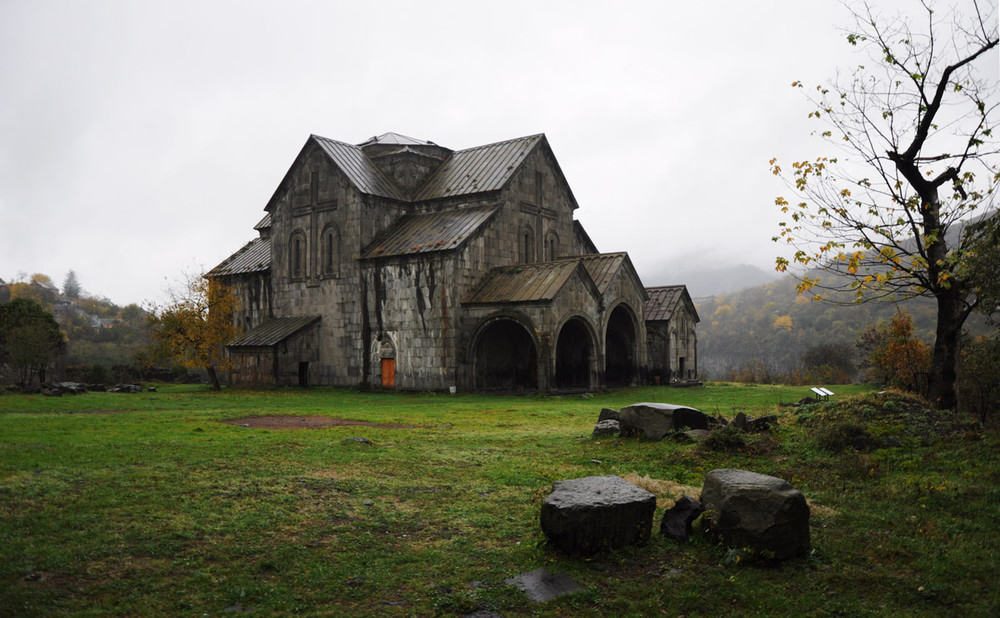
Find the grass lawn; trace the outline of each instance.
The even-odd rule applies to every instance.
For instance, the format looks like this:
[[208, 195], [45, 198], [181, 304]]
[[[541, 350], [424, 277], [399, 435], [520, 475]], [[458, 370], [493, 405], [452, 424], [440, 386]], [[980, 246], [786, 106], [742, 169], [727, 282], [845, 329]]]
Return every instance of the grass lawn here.
[[[332, 389], [212, 392], [201, 387], [167, 386], [140, 395], [93, 393], [72, 397], [0, 395], [0, 616], [107, 615], [462, 615], [489, 609], [506, 616], [549, 615], [1000, 615], [1000, 435], [995, 431], [857, 386], [836, 388], [835, 402], [795, 409], [776, 406], [808, 395], [807, 388], [710, 384], [702, 388], [648, 387], [582, 397], [530, 397], [362, 392]], [[708, 470], [733, 467], [786, 478], [810, 500], [813, 555], [776, 566], [761, 566], [698, 535], [682, 545], [659, 536], [659, 516], [682, 491], [697, 493]], [[542, 502], [556, 480], [616, 473], [659, 494], [651, 542], [584, 560], [566, 556], [547, 544], [537, 521]], [[667, 439], [656, 444], [616, 438], [592, 440], [590, 434], [602, 407], [618, 408], [642, 400], [690, 405], [717, 416], [781, 414], [780, 426], [769, 434], [749, 435], [744, 448], [725, 450]], [[504, 580], [542, 566], [569, 574], [585, 590], [542, 605], [532, 603]], [[257, 429], [249, 417], [282, 416], [290, 429]], [[294, 428], [312, 416], [354, 422], [317, 428]]]

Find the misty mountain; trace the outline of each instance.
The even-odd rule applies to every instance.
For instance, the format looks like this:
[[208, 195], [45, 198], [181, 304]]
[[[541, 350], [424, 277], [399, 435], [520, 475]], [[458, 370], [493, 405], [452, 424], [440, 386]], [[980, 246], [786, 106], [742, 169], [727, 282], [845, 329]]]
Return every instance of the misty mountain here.
[[[784, 374], [800, 367], [803, 354], [812, 346], [819, 344], [840, 343], [854, 345], [859, 331], [869, 324], [889, 320], [899, 308], [913, 315], [916, 336], [928, 344], [933, 344], [936, 316], [936, 303], [932, 298], [918, 297], [897, 303], [879, 302], [838, 304], [812, 301], [809, 296], [796, 294], [796, 280], [789, 275], [768, 283], [712, 297], [694, 298], [700, 321], [698, 325], [698, 366], [701, 377], [708, 379], [726, 379], [730, 371], [739, 369], [750, 361], [759, 361], [773, 373]], [[974, 314], [965, 323], [965, 330], [974, 336], [995, 332], [982, 315]]]
[[687, 260], [666, 265], [653, 269], [647, 278], [652, 282], [646, 285], [666, 285], [685, 284], [692, 298], [702, 298], [731, 293], [776, 281], [782, 276], [778, 273], [767, 271], [759, 267], [747, 264], [729, 264], [707, 263], [703, 260]]

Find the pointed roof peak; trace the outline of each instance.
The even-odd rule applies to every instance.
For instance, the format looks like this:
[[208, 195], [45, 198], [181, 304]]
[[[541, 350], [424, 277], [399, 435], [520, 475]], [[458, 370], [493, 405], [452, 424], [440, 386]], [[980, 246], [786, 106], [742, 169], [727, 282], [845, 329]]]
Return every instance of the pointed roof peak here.
[[421, 140], [397, 133], [393, 132], [388, 132], [380, 135], [375, 136], [364, 142], [358, 145], [362, 147], [376, 144], [389, 145], [422, 145], [439, 146], [428, 140]]

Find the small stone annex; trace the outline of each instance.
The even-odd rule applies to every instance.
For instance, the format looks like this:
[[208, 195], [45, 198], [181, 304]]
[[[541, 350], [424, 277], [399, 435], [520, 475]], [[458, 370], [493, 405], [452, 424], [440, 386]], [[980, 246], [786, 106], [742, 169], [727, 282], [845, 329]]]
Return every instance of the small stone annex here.
[[684, 285], [645, 289], [626, 252], [599, 253], [573, 213], [579, 207], [544, 135], [539, 134], [457, 151], [390, 132], [356, 146], [311, 135], [265, 206], [256, 237], [206, 275], [233, 290], [240, 302], [233, 319], [241, 334], [226, 347], [235, 366], [229, 380], [234, 386], [319, 385], [362, 386], [420, 390], [567, 392], [651, 382], [694, 379], [697, 375], [696, 310]]

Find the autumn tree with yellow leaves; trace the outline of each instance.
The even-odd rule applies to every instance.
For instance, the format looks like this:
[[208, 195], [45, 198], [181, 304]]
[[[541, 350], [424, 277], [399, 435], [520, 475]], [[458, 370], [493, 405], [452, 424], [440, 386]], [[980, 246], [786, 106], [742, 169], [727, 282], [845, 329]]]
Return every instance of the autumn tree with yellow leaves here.
[[165, 306], [152, 308], [151, 317], [152, 336], [159, 353], [174, 359], [189, 369], [204, 369], [208, 374], [213, 389], [222, 390], [218, 372], [231, 370], [231, 366], [223, 346], [236, 336], [236, 328], [233, 323], [233, 313], [236, 308], [236, 297], [229, 289], [202, 276], [188, 276], [181, 288], [170, 291], [171, 299]]
[[798, 199], [777, 198], [776, 203], [786, 217], [774, 239], [793, 253], [776, 259], [778, 271], [796, 267], [800, 291], [822, 299], [842, 300], [845, 292], [853, 302], [896, 300], [919, 295], [934, 297], [938, 311], [929, 384], [929, 396], [938, 408], [952, 409], [957, 406], [957, 366], [961, 328], [978, 300], [969, 260], [981, 242], [976, 234], [960, 233], [965, 221], [994, 207], [1000, 172], [997, 161], [1000, 144], [993, 132], [999, 106], [996, 75], [984, 66], [998, 50], [997, 7], [992, 3], [969, 0], [963, 14], [927, 1], [921, 2], [918, 17], [882, 16], [867, 2], [853, 10], [854, 24], [846, 33], [847, 43], [868, 52], [869, 61], [844, 78], [805, 92], [814, 109], [809, 115], [825, 125], [818, 133], [838, 150], [839, 155], [792, 163], [788, 171], [772, 160], [772, 172], [785, 180]]

